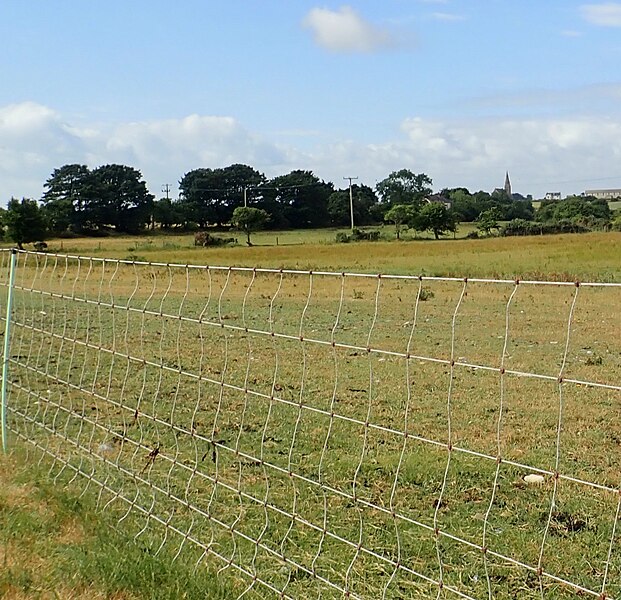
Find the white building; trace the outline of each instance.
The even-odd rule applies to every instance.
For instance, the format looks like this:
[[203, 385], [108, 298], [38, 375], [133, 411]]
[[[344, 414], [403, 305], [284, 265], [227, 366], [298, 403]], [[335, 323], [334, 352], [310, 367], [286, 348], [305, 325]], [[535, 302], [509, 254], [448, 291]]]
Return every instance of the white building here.
[[612, 200], [621, 199], [621, 187], [616, 189], [610, 189], [588, 190], [584, 191], [582, 195], [585, 196], [592, 196], [598, 199]]

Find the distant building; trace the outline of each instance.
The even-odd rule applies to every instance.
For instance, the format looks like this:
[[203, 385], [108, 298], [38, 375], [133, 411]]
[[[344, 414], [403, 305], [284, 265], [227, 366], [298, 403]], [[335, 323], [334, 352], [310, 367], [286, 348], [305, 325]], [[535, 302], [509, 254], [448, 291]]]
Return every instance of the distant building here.
[[545, 195], [544, 199], [547, 200], [560, 200], [561, 198], [561, 192], [547, 192]]
[[509, 198], [511, 198], [512, 194], [511, 182], [510, 181], [508, 172], [507, 170], [506, 174], [504, 186], [504, 190]]
[[444, 204], [449, 211], [452, 207], [452, 200], [440, 194], [435, 194], [430, 196], [425, 200], [429, 203], [440, 203]]
[[506, 173], [504, 185], [502, 188], [495, 188], [493, 193], [496, 194], [501, 194], [504, 192], [510, 199], [512, 196], [512, 188], [509, 176], [508, 171]]
[[587, 190], [582, 193], [583, 196], [592, 196], [598, 199], [612, 200], [621, 199], [621, 189], [617, 188], [618, 189], [607, 189], [591, 190]]

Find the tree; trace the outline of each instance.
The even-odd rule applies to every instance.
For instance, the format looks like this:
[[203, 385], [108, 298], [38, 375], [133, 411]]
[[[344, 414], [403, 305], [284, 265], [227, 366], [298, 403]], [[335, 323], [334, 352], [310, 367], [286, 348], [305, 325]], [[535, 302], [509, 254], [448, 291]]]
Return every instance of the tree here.
[[499, 229], [498, 221], [501, 217], [500, 210], [496, 207], [492, 208], [482, 212], [477, 219], [478, 223], [477, 227], [479, 231], [483, 232], [487, 235], [491, 234], [492, 229]]
[[7, 229], [7, 234], [17, 245], [19, 249], [23, 249], [23, 244], [44, 240], [47, 233], [46, 221], [44, 215], [37, 202], [34, 200], [24, 198], [20, 201], [14, 198], [9, 201], [5, 215], [5, 222]]
[[154, 196], [149, 193], [140, 171], [132, 167], [118, 164], [111, 164], [101, 166], [92, 171], [93, 180], [97, 193], [86, 205], [87, 221], [94, 229], [100, 229], [106, 226], [112, 226], [118, 231], [128, 233], [138, 233], [150, 221], [152, 213]]
[[387, 211], [384, 217], [385, 221], [394, 223], [395, 225], [396, 238], [399, 240], [402, 227], [411, 221], [414, 215], [414, 211], [412, 205], [401, 204], [397, 204]]
[[248, 165], [235, 164], [228, 167], [215, 169], [207, 168], [199, 168], [186, 173], [181, 180], [179, 185], [181, 198], [180, 203], [182, 209], [188, 218], [204, 228], [211, 224], [223, 225], [231, 221], [232, 214], [235, 208], [244, 204], [244, 193], [251, 203], [260, 204], [260, 195], [257, 191], [266, 181], [265, 176]]
[[457, 214], [460, 221], [471, 222], [476, 221], [482, 212], [491, 208], [492, 204], [490, 195], [486, 192], [480, 192], [472, 195], [464, 188], [455, 188], [454, 190], [450, 190], [447, 196], [452, 202], [452, 209]]
[[250, 247], [252, 245], [250, 235], [253, 232], [263, 229], [269, 219], [269, 215], [265, 210], [252, 207], [236, 207], [233, 213], [231, 221], [236, 228], [246, 233], [247, 239], [247, 243]]
[[46, 190], [42, 198], [45, 207], [44, 211], [49, 220], [53, 231], [60, 233], [70, 229], [83, 232], [102, 230], [107, 227], [112, 227], [121, 232], [136, 233], [150, 221], [154, 197], [148, 192], [140, 171], [128, 166], [115, 164], [101, 166], [91, 171], [85, 165], [71, 164], [55, 170], [45, 184]]
[[399, 204], [409, 204], [416, 208], [420, 208], [425, 200], [432, 192], [432, 179], [424, 173], [416, 174], [407, 169], [403, 169], [391, 173], [388, 177], [381, 181], [376, 185], [376, 189], [383, 203], [392, 206]]
[[333, 184], [324, 182], [317, 177], [310, 171], [294, 170], [288, 174], [277, 177], [268, 182], [262, 191], [262, 200], [255, 205], [265, 210], [271, 215], [275, 225], [280, 227], [309, 228], [323, 227], [330, 224], [330, 215], [328, 211], [328, 199], [334, 190]]
[[155, 223], [159, 223], [162, 229], [168, 230], [177, 225], [183, 225], [186, 219], [183, 211], [178, 202], [174, 202], [169, 198], [162, 198], [153, 202], [153, 219]]
[[86, 213], [86, 208], [95, 193], [95, 186], [91, 172], [86, 165], [74, 164], [68, 164], [54, 170], [44, 185], [45, 191], [42, 197], [42, 201], [44, 205], [44, 211], [51, 230], [56, 233], [62, 233], [72, 229], [78, 231], [83, 229], [81, 219]]
[[430, 202], [423, 207], [414, 219], [414, 226], [419, 231], [432, 231], [436, 240], [442, 235], [448, 232], [455, 232], [457, 227], [455, 216], [443, 203], [437, 202]]
[[608, 223], [613, 215], [606, 200], [591, 197], [569, 196], [565, 200], [555, 201], [543, 201], [540, 206], [536, 214], [536, 220], [541, 222], [565, 220], [583, 221], [594, 220], [600, 220]]
[[[372, 209], [377, 203], [377, 197], [374, 191], [370, 187], [363, 185], [352, 185], [352, 192], [354, 219], [355, 225], [367, 225], [373, 222]], [[328, 197], [327, 208], [332, 225], [342, 226], [351, 224], [351, 217], [350, 194], [349, 189], [335, 191]]]

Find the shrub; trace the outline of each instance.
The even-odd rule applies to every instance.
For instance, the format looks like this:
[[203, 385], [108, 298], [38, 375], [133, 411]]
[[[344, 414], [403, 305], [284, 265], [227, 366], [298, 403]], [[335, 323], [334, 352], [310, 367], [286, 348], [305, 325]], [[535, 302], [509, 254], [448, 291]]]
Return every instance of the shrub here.
[[376, 230], [372, 230], [367, 232], [357, 228], [354, 228], [350, 237], [354, 241], [375, 241], [379, 240], [380, 236], [380, 232]]

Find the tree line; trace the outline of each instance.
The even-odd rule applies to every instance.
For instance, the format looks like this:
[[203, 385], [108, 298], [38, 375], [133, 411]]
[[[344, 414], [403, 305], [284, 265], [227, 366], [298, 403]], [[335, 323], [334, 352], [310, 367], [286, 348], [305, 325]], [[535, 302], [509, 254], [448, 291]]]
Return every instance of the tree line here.
[[478, 221], [481, 233], [491, 234], [501, 222], [563, 221], [569, 219], [611, 220], [607, 202], [578, 197], [560, 201], [543, 202], [536, 212], [530, 200], [508, 196], [504, 190], [471, 192], [463, 187], [440, 190], [434, 197], [431, 178], [424, 173], [415, 173], [407, 169], [392, 172], [373, 188], [357, 184], [337, 190], [332, 183], [321, 180], [312, 171], [297, 170], [270, 179], [249, 165], [235, 164], [222, 168], [198, 168], [185, 173], [179, 183], [179, 198], [156, 198], [148, 190], [140, 171], [130, 166], [111, 164], [92, 169], [80, 164], [68, 164], [54, 170], [44, 184], [44, 193], [40, 199], [10, 199], [6, 211], [0, 213], [3, 228], [18, 245], [63, 235], [104, 235], [112, 231], [130, 234], [138, 234], [152, 228], [190, 230], [236, 226], [247, 234], [249, 244], [251, 231], [258, 228], [293, 229], [350, 226], [350, 200], [353, 207], [353, 219], [357, 227], [391, 222], [398, 238], [405, 227], [430, 231], [436, 237], [455, 230], [458, 222]]

